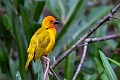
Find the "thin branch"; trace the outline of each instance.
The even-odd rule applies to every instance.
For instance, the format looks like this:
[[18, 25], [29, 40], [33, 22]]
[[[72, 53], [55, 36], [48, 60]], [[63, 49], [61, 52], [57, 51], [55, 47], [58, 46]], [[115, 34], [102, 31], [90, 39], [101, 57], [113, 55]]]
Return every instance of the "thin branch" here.
[[44, 79], [42, 80], [49, 80], [48, 72], [49, 70], [49, 61], [47, 61], [47, 65], [46, 70], [44, 74]]
[[94, 38], [89, 38], [85, 39], [85, 43], [86, 42], [90, 43], [103, 41], [111, 39], [119, 38], [120, 36], [120, 34], [111, 34], [113, 35], [104, 36], [106, 37]]
[[55, 73], [54, 71], [50, 66], [49, 69], [52, 73], [53, 75], [56, 79], [56, 80], [60, 80], [56, 74]]
[[81, 43], [87, 38], [94, 32], [97, 30], [95, 29], [97, 29], [105, 22], [110, 20], [111, 17], [112, 19], [114, 12], [115, 14], [118, 10], [120, 6], [120, 2], [115, 8], [102, 19], [99, 23], [89, 30], [89, 32], [87, 33], [79, 40], [69, 49], [62, 55], [58, 57], [56, 61], [51, 65], [51, 68], [53, 68], [57, 65], [66, 57], [68, 56], [66, 55], [68, 55]]
[[[47, 67], [48, 66], [49, 69], [49, 64], [45, 57], [42, 56], [41, 58], [40, 56], [42, 67], [44, 74], [44, 79], [42, 80], [49, 80], [49, 76], [47, 71]], [[47, 61], [47, 65], [46, 67], [46, 60]]]
[[88, 43], [85, 43], [83, 53], [81, 60], [75, 74], [72, 80], [76, 80], [76, 78], [80, 71], [84, 60], [85, 60], [86, 52], [87, 54]]
[[45, 57], [40, 57], [41, 62], [43, 71], [45, 74], [46, 66], [46, 59], [43, 58]]

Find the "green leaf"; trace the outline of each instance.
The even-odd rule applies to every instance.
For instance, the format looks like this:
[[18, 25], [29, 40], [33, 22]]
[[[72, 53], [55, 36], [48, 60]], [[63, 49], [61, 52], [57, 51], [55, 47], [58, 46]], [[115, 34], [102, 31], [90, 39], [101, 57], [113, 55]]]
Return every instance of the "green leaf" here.
[[[52, 13], [58, 18], [59, 18], [59, 14], [60, 10], [58, 7], [58, 3], [57, 5], [58, 1], [59, 0], [46, 0], [47, 8], [48, 6], [49, 10], [51, 10]], [[57, 10], [58, 10], [58, 11], [57, 12]]]
[[4, 56], [6, 56], [6, 54], [3, 47], [1, 40], [0, 41], [0, 62], [2, 62], [6, 61], [5, 58], [8, 58]]
[[112, 40], [108, 40], [106, 41], [105, 41], [108, 45], [111, 49], [112, 48], [113, 51], [117, 46], [118, 45], [116, 41]]
[[25, 35], [21, 28], [21, 26], [19, 20], [19, 19], [15, 13], [13, 11], [12, 15], [13, 21], [13, 30], [15, 37], [17, 47], [19, 60], [19, 67], [21, 75], [23, 80], [26, 80], [26, 74], [25, 67], [26, 55], [24, 54], [28, 54], [26, 52], [26, 42], [25, 44], [26, 40], [24, 37], [26, 37], [23, 35]]
[[115, 75], [114, 71], [108, 61], [104, 54], [104, 53], [99, 50], [100, 56], [104, 67], [108, 75], [110, 80], [118, 80], [116, 74]]
[[112, 59], [107, 57], [107, 59], [114, 63], [115, 64], [120, 67], [120, 63]]
[[10, 0], [0, 0], [2, 1], [4, 5], [6, 5], [7, 8], [13, 10], [13, 7], [11, 3], [10, 4]]
[[32, 35], [35, 30], [35, 28], [33, 26], [33, 20], [31, 19], [31, 15], [29, 13], [28, 9], [20, 5], [20, 12], [22, 17], [22, 21], [24, 29], [27, 39], [28, 43], [30, 40]]
[[[96, 66], [95, 66], [99, 75], [100, 74], [104, 71], [104, 69], [99, 59], [95, 57], [94, 59]], [[109, 80], [107, 75], [105, 74], [107, 73], [104, 73], [100, 76], [101, 80]]]
[[[113, 6], [108, 6], [110, 7], [104, 6], [103, 5], [98, 7], [93, 11], [92, 11], [90, 15], [88, 16], [88, 22], [86, 22], [82, 25], [81, 26], [78, 30], [77, 28], [78, 32], [77, 30], [75, 34], [77, 35], [73, 36], [76, 38], [81, 36], [79, 35], [82, 35], [86, 33], [87, 30], [88, 32], [88, 28], [89, 29], [94, 26], [90, 26], [92, 25], [98, 20], [102, 17], [104, 17], [104, 15], [105, 15], [109, 12], [111, 11], [109, 10], [113, 8]], [[95, 15], [92, 17], [92, 19], [90, 18], [89, 20], [89, 16], [91, 17], [91, 15]], [[101, 10], [101, 11], [100, 12], [100, 10]]]
[[43, 76], [44, 76], [42, 67], [41, 62], [37, 63], [39, 64], [38, 73], [38, 79], [36, 80], [43, 80]]
[[19, 72], [20, 71], [17, 71], [16, 76], [16, 80], [22, 80], [21, 76]]
[[5, 14], [4, 13], [3, 20], [4, 26], [8, 28], [9, 30], [10, 28], [10, 24], [8, 16]]
[[34, 15], [34, 20], [37, 22], [39, 19], [41, 13], [45, 4], [45, 1], [37, 1], [37, 5]]
[[24, 3], [24, 0], [18, 0], [18, 3], [22, 5], [23, 7]]
[[[63, 45], [65, 45], [69, 40], [72, 36], [75, 36], [73, 35], [75, 32], [77, 28], [78, 30], [78, 24], [79, 20], [74, 20], [77, 18], [78, 14], [77, 12], [84, 12], [84, 9], [82, 8], [85, 8], [85, 4], [87, 3], [86, 0], [79, 0], [72, 6], [75, 8], [71, 8], [75, 10], [71, 10], [69, 14], [68, 13], [69, 16], [68, 17], [69, 19], [66, 23], [64, 27], [61, 32], [57, 37], [54, 49], [53, 48], [53, 52], [50, 56], [50, 57], [53, 56], [57, 56], [61, 49]], [[84, 14], [79, 14], [80, 17], [81, 17], [83, 16], [80, 16]], [[74, 11], [78, 11], [76, 12], [74, 14]], [[80, 19], [82, 18], [78, 18]]]
[[74, 71], [75, 59], [75, 51], [73, 51], [70, 55], [69, 54], [65, 60], [65, 71], [64, 69], [65, 76], [64, 76], [66, 80], [68, 80], [72, 79], [73, 75], [74, 75]]
[[39, 66], [41, 62], [40, 63], [40, 59], [39, 58], [36, 62], [32, 61], [32, 63], [34, 74], [37, 74], [39, 69]]
[[13, 80], [17, 79], [16, 78], [15, 76], [16, 74], [16, 70], [17, 72], [15, 64], [11, 58], [9, 58], [9, 60], [10, 72]]

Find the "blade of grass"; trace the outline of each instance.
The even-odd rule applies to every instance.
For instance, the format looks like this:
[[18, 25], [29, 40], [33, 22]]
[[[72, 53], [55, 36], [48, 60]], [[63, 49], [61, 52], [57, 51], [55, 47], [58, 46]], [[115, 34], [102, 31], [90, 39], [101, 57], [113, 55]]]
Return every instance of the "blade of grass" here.
[[30, 15], [28, 10], [26, 10], [28, 9], [20, 5], [20, 12], [22, 17], [22, 21], [25, 33], [26, 33], [27, 41], [29, 42], [34, 31], [35, 31], [33, 25], [32, 18], [31, 20], [31, 15]]
[[18, 49], [19, 63], [19, 69], [23, 80], [26, 80], [26, 73], [24, 68], [25, 66], [26, 56], [25, 55], [26, 51], [26, 47], [25, 42], [24, 34], [21, 30], [20, 24], [19, 23], [19, 19], [15, 13], [13, 12], [12, 11], [13, 25], [13, 31], [15, 36], [17, 48]]
[[43, 80], [43, 75], [44, 77], [42, 66], [40, 60], [39, 61], [38, 66], [39, 64], [38, 73], [38, 80]]
[[10, 30], [10, 24], [8, 16], [5, 14], [4, 13], [3, 20], [4, 26]]
[[64, 73], [65, 73], [64, 77], [68, 80], [72, 79], [72, 78], [74, 74], [74, 70], [75, 58], [75, 51], [74, 51], [68, 56], [67, 57], [65, 60], [65, 68]]
[[22, 80], [21, 76], [19, 72], [20, 71], [17, 71], [16, 76], [16, 80]]
[[118, 45], [116, 41], [112, 40], [109, 40], [105, 41], [112, 50], [114, 50], [117, 46]]
[[[62, 36], [66, 33], [67, 29], [71, 26], [70, 25], [74, 20], [77, 14], [78, 10], [79, 11], [83, 12], [81, 11], [84, 9], [82, 9], [86, 1], [87, 0], [80, 0], [76, 1], [76, 2], [73, 6], [73, 7], [70, 11], [66, 19], [65, 25], [60, 34], [57, 36], [56, 43], [57, 44], [55, 44], [56, 46], [59, 41], [60, 39], [61, 41]], [[73, 13], [75, 12], [73, 11], [77, 11], [77, 12]]]
[[[79, 11], [80, 12], [84, 12], [84, 9], [82, 8], [85, 8], [86, 0], [79, 0], [79, 3], [74, 4], [75, 7], [73, 9], [75, 10], [69, 11], [72, 13], [69, 13], [69, 17], [70, 15], [69, 19], [71, 20], [67, 21], [67, 23], [66, 24], [59, 35], [57, 37], [54, 49], [53, 48], [53, 52], [50, 56], [50, 57], [53, 56], [57, 56], [61, 49], [63, 45], [67, 43], [67, 42], [72, 36], [70, 35], [74, 34], [74, 33], [78, 26], [75, 26], [79, 24], [77, 24], [78, 21], [76, 21], [76, 22], [74, 20], [77, 16], [75, 16], [79, 13], [77, 13]], [[84, 15], [83, 14], [79, 14], [80, 17], [80, 15]], [[75, 12], [73, 11], [77, 11], [77, 12], [73, 13]], [[75, 24], [73, 26], [72, 23]], [[75, 22], [75, 23], [73, 23], [73, 22]]]
[[1, 39], [0, 41], [0, 62], [2, 62], [6, 61], [7, 56], [2, 45]]
[[108, 75], [110, 80], [118, 80], [116, 74], [115, 75], [114, 71], [108, 61], [104, 54], [104, 53], [99, 50], [100, 56], [104, 67]]
[[115, 64], [120, 67], [120, 63], [112, 59], [107, 57], [107, 59], [114, 63]]
[[[100, 73], [104, 71], [104, 69], [99, 59], [95, 57], [94, 59], [96, 67], [98, 74], [102, 74]], [[107, 73], [104, 73], [100, 76], [101, 80], [109, 80], [107, 75], [105, 74]]]
[[[86, 29], [88, 32], [88, 29], [92, 27], [91, 25], [97, 21], [99, 19], [108, 13], [110, 10], [111, 8], [112, 10], [113, 6], [108, 6], [110, 7], [105, 6], [101, 7], [101, 6], [97, 8], [96, 7], [96, 11], [93, 12], [100, 12], [95, 14], [96, 13], [93, 13], [94, 17], [92, 17], [92, 20], [88, 21], [84, 26], [83, 24], [82, 28], [78, 29], [80, 31], [76, 31], [76, 33], [75, 38], [80, 37], [78, 36], [86, 32]], [[101, 12], [97, 10], [102, 10]]]
[[37, 5], [34, 15], [34, 20], [37, 22], [39, 19], [41, 13], [45, 4], [45, 1], [37, 1]]
[[16, 78], [15, 76], [17, 71], [16, 68], [14, 61], [10, 58], [9, 59], [10, 72], [13, 80], [17, 79]]

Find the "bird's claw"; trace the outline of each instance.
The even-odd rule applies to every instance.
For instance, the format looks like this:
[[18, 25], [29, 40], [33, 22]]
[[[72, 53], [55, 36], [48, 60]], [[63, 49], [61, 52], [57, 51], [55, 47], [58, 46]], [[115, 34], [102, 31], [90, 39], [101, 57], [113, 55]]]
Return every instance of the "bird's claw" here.
[[45, 58], [49, 63], [50, 61], [50, 59], [48, 57], [44, 56], [41, 57]]

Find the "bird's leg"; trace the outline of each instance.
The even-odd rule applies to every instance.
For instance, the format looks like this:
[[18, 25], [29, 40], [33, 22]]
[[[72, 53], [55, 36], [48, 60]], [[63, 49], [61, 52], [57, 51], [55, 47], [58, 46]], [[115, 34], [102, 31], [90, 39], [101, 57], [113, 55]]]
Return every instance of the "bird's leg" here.
[[44, 74], [44, 79], [42, 80], [49, 80], [48, 71], [49, 73], [49, 64], [50, 60], [47, 56], [43, 56], [41, 57], [45, 59], [45, 63], [43, 63], [47, 66], [46, 67]]
[[46, 56], [41, 56], [44, 58], [49, 62], [50, 62], [50, 59]]

